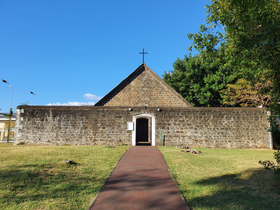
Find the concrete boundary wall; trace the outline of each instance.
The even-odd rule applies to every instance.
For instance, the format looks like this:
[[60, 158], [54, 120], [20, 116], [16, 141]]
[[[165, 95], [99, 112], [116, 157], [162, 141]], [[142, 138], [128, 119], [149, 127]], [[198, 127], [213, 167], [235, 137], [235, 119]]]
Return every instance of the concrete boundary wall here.
[[218, 108], [184, 107], [180, 108], [168, 107], [163, 107], [158, 110], [158, 107], [109, 107], [87, 106], [17, 106], [17, 117], [15, 129], [15, 144], [22, 142], [28, 144], [51, 145], [61, 145], [65, 144], [78, 145], [107, 145], [105, 144], [119, 145], [124, 143], [131, 145], [135, 132], [127, 129], [127, 122], [133, 122], [137, 116], [149, 115], [154, 119], [151, 132], [155, 135], [155, 145], [160, 145], [160, 135], [165, 145], [200, 147], [217, 148], [270, 148], [270, 133], [265, 130], [268, 126], [267, 115], [267, 110], [264, 108], [232, 108], [224, 107]]

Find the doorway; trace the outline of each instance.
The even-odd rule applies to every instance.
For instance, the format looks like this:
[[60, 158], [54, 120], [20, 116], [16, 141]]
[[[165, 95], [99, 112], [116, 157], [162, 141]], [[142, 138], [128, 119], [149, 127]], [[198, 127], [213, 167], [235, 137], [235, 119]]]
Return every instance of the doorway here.
[[145, 145], [143, 146], [151, 145], [151, 142], [149, 136], [149, 119], [145, 118], [140, 118], [136, 119], [136, 145]]
[[135, 127], [132, 131], [132, 146], [138, 146], [142, 145], [155, 146], [155, 124], [156, 126], [155, 116], [151, 114], [144, 113], [142, 114], [137, 114], [133, 116], [133, 123], [135, 126]]

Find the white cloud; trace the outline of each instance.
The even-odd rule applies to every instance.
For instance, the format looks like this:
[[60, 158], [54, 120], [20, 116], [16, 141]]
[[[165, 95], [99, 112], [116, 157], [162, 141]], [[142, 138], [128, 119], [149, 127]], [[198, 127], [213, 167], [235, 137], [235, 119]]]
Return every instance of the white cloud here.
[[[50, 106], [88, 106], [86, 105], [90, 106], [95, 104], [95, 102], [78, 102], [74, 101], [76, 102], [60, 103], [61, 102], [54, 103], [50, 103], [46, 105]], [[85, 98], [89, 100], [100, 100], [102, 97], [97, 96], [93, 94], [87, 93], [84, 95], [84, 99]]]
[[102, 97], [97, 96], [93, 94], [87, 93], [84, 95], [84, 99], [85, 98], [89, 100], [100, 100]]
[[46, 105], [51, 106], [84, 106], [88, 105], [90, 106], [96, 104], [93, 102], [74, 102], [62, 103], [56, 102], [58, 103], [50, 103]]

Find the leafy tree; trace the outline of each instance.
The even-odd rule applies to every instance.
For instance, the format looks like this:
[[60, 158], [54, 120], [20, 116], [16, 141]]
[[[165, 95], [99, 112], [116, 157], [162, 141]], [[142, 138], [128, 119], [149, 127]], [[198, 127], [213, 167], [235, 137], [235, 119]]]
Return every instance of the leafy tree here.
[[276, 126], [276, 116], [280, 114], [280, 28], [280, 5], [279, 0], [211, 0], [212, 4], [206, 6], [207, 10], [207, 25], [202, 25], [198, 33], [194, 34], [192, 33], [187, 36], [194, 41], [189, 49], [195, 48], [200, 53], [207, 54], [211, 54], [217, 50], [218, 46], [224, 44], [227, 46], [225, 50], [225, 55], [230, 57], [227, 62], [233, 69], [238, 78], [243, 78], [250, 82], [252, 86], [260, 82], [262, 77], [272, 82], [271, 100], [268, 106], [272, 112], [270, 118], [270, 122]]
[[271, 102], [272, 83], [269, 81], [262, 81], [257, 83], [253, 85], [249, 82], [242, 78], [238, 80], [235, 84], [229, 84], [227, 85], [227, 89], [221, 90], [220, 93], [223, 93], [222, 97], [224, 100], [222, 104], [228, 106], [232, 106], [253, 107], [261, 106], [268, 107]]
[[[279, 104], [280, 94], [280, 4], [278, 0], [211, 0], [212, 4], [206, 6], [207, 10], [207, 21], [206, 25], [201, 25], [199, 33], [191, 33], [188, 35], [189, 39], [193, 40], [193, 44], [189, 48], [189, 50], [195, 49], [200, 53], [196, 58], [198, 64], [204, 64], [206, 60], [217, 67], [215, 71], [204, 65], [203, 71], [201, 68], [201, 74], [206, 74], [209, 80], [215, 78], [217, 71], [219, 76], [223, 74], [222, 66], [228, 70], [234, 70], [232, 73], [232, 78], [226, 75], [225, 84], [234, 83], [236, 78], [243, 78], [249, 82], [252, 87], [260, 83], [263, 77], [272, 82], [273, 89], [270, 93], [271, 98], [269, 106], [275, 115], [280, 115], [280, 108]], [[187, 86], [183, 88], [183, 84], [177, 81], [180, 76], [175, 74], [176, 78], [172, 80], [170, 76], [181, 68], [186, 69], [185, 72], [193, 72], [189, 67], [182, 67], [191, 61], [185, 58], [183, 62], [178, 60], [174, 64], [174, 72], [165, 77], [169, 84], [191, 102], [194, 100], [193, 104], [198, 105], [211, 105], [211, 99], [217, 102], [217, 97], [210, 91], [219, 89], [210, 83], [209, 84], [206, 78], [201, 75], [196, 71], [192, 76], [198, 78], [198, 85], [195, 83], [195, 79], [191, 79], [191, 88], [185, 94], [182, 90], [190, 88]], [[217, 84], [223, 84], [218, 76]], [[215, 64], [220, 58], [224, 62], [218, 62], [219, 66]], [[224, 57], [218, 56], [221, 51]], [[201, 91], [201, 94], [198, 93], [198, 87]], [[203, 83], [199, 82], [203, 79]]]
[[[242, 77], [252, 82], [259, 80], [263, 75], [273, 83], [272, 99], [270, 106], [275, 114], [280, 114], [279, 100], [280, 98], [280, 19], [280, 4], [278, 0], [212, 0], [212, 4], [207, 7], [207, 20], [209, 25], [208, 30], [215, 30], [217, 41], [215, 42], [226, 42], [228, 47], [226, 52], [232, 56], [231, 63], [235, 70], [237, 72], [242, 75]], [[219, 27], [222, 27], [224, 33], [220, 33]], [[207, 43], [202, 45], [207, 47]]]
[[165, 72], [163, 79], [189, 102], [194, 106], [220, 106], [222, 99], [221, 93], [218, 92], [225, 88], [227, 84], [235, 83], [238, 78], [238, 76], [233, 70], [231, 62], [231, 54], [228, 53], [228, 45], [226, 41], [226, 37], [222, 30], [217, 30], [216, 25], [206, 25], [202, 24], [198, 33], [195, 34], [191, 33], [187, 35], [189, 39], [193, 40], [193, 44], [187, 49], [191, 51], [193, 47], [200, 53], [192, 57], [191, 55], [187, 56], [183, 59], [178, 58], [173, 64], [174, 70], [169, 72]]
[[163, 75], [163, 79], [174, 89], [179, 93], [190, 103], [194, 106], [220, 106], [222, 98], [219, 91], [225, 88], [228, 83], [236, 82], [236, 76], [231, 68], [228, 64], [228, 58], [225, 54], [225, 46], [223, 45], [217, 49], [210, 52], [212, 53], [202, 53], [198, 55], [192, 56], [190, 54], [183, 59], [176, 58], [178, 59], [173, 63], [174, 70], [167, 72]]
[[[207, 9], [208, 16], [207, 18], [208, 22], [215, 26], [222, 25], [224, 29], [226, 36], [223, 35], [222, 39], [226, 37], [226, 42], [228, 43], [229, 51], [234, 57], [236, 64], [237, 64], [247, 68], [239, 68], [240, 71], [247, 71], [242, 73], [245, 75], [249, 73], [256, 73], [247, 70], [256, 69], [257, 65], [263, 70], [269, 69], [268, 73], [279, 73], [279, 64], [280, 30], [280, 4], [278, 0], [212, 0], [213, 4], [207, 6], [208, 10]], [[269, 74], [271, 76], [277, 77], [277, 75]]]

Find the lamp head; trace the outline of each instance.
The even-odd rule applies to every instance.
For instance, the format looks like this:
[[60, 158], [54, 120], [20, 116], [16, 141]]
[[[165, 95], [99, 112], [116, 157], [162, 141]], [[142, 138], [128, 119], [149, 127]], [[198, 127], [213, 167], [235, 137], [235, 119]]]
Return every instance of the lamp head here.
[[2, 82], [7, 83], [9, 83], [5, 80], [2, 79], [1, 78]]

